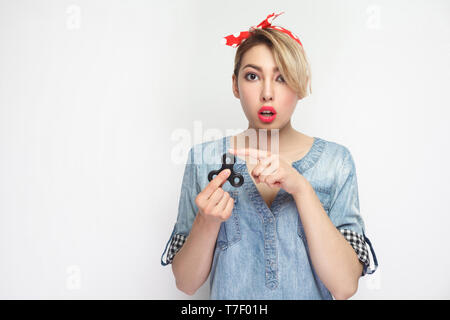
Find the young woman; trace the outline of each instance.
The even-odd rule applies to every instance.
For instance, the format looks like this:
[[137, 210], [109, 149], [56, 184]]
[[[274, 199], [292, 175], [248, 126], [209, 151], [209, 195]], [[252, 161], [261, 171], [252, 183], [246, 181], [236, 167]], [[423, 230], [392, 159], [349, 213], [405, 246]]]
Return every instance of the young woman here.
[[[333, 299], [347, 299], [357, 291], [359, 277], [375, 271], [378, 265], [371, 243], [365, 235], [364, 223], [360, 213], [355, 165], [350, 151], [343, 145], [301, 133], [291, 126], [291, 117], [298, 101], [307, 95], [307, 88], [311, 89], [311, 73], [303, 47], [298, 37], [282, 27], [270, 25], [277, 15], [271, 14], [251, 31], [225, 37], [227, 44], [237, 48], [232, 84], [234, 95], [239, 99], [249, 123], [247, 130], [237, 135], [196, 145], [190, 149], [182, 184], [177, 221], [161, 258], [162, 265], [171, 264], [178, 288], [188, 294], [193, 295], [210, 276], [211, 299]], [[237, 156], [232, 171], [243, 176], [243, 186], [235, 187], [228, 183], [231, 170], [223, 170], [212, 180], [208, 181], [208, 172], [221, 168], [222, 155], [227, 151]], [[367, 243], [372, 253], [376, 267], [371, 270]], [[244, 149], [246, 138], [255, 142]], [[168, 256], [162, 260], [170, 242]]]

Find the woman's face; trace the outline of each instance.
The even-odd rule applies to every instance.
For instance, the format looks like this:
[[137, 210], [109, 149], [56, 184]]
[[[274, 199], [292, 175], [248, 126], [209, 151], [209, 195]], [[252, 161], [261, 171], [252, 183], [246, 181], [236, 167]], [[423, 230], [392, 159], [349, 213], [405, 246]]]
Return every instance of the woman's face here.
[[[289, 121], [295, 109], [298, 99], [297, 93], [289, 87], [281, 74], [277, 69], [273, 55], [269, 48], [264, 43], [253, 47], [244, 54], [241, 61], [241, 67], [238, 74], [238, 80], [233, 73], [232, 79], [233, 81], [233, 93], [240, 100], [245, 114], [249, 122], [249, 127], [257, 129], [282, 129]], [[262, 106], [273, 107], [276, 113], [275, 116], [269, 117], [260, 114]]]

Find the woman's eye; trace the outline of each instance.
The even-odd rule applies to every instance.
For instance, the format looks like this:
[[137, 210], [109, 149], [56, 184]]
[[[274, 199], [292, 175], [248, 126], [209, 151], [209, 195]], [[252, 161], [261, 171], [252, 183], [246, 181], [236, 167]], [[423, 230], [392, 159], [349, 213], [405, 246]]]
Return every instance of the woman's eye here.
[[[253, 73], [248, 73], [245, 75], [245, 79], [250, 80], [254, 80], [254, 78], [249, 78], [249, 76], [253, 76], [257, 77], [257, 75]], [[284, 78], [280, 75], [281, 76], [277, 77], [282, 79], [281, 82], [285, 82]]]
[[252, 73], [247, 73], [245, 77], [247, 80], [252, 80], [254, 79], [249, 79], [248, 76], [251, 75], [256, 76], [256, 74]]

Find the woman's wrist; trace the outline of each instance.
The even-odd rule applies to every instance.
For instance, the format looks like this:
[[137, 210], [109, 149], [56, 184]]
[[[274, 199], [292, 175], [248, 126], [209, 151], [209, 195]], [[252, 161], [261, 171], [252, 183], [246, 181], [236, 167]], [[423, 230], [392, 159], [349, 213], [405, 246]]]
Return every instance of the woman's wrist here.
[[203, 213], [198, 212], [195, 220], [197, 224], [203, 230], [215, 230], [220, 228], [221, 222], [221, 221], [210, 219], [209, 219], [202, 214]]
[[296, 192], [292, 193], [292, 196], [295, 198], [299, 198], [305, 195], [306, 195], [313, 190], [312, 186], [311, 185], [307, 179], [302, 175], [299, 175], [299, 179], [298, 184], [297, 182], [298, 187]]

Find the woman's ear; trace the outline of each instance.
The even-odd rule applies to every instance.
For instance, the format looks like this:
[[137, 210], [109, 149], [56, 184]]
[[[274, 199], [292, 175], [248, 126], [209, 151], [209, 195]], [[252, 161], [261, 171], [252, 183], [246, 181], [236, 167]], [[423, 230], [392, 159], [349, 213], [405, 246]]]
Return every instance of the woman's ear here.
[[233, 73], [232, 78], [232, 89], [233, 93], [236, 98], [240, 99], [239, 91], [236, 77]]

